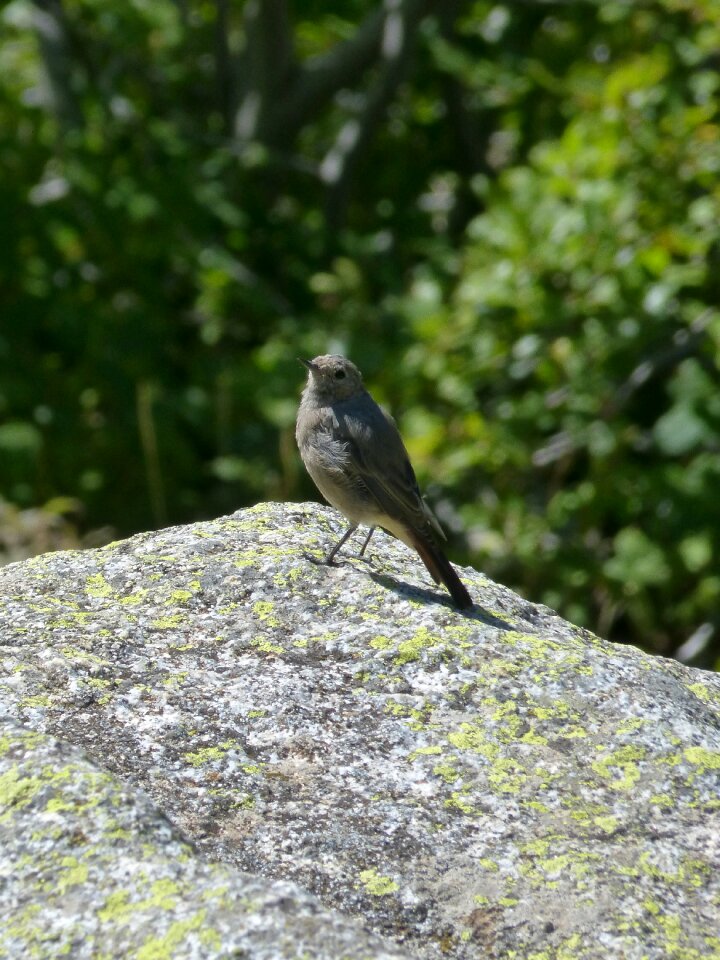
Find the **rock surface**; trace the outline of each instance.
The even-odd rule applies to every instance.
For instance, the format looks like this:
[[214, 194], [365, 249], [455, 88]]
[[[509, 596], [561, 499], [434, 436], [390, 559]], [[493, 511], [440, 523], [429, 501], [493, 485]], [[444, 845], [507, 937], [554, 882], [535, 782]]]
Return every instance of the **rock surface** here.
[[344, 958], [400, 960], [404, 955], [363, 931], [360, 925], [334, 911], [323, 909], [316, 899], [291, 882], [271, 881], [200, 859], [144, 794], [122, 786], [117, 779], [86, 760], [80, 751], [49, 737], [0, 720], [0, 788], [3, 808], [0, 817], [0, 957], [16, 958], [67, 956], [74, 958], [109, 958], [250, 957], [261, 960], [309, 956], [330, 960]]
[[0, 711], [10, 725], [0, 741], [0, 825], [4, 858], [0, 870], [0, 956], [219, 957], [380, 957], [676, 960], [720, 956], [720, 678], [600, 640], [470, 571], [462, 571], [478, 609], [460, 614], [403, 545], [379, 533], [368, 548], [369, 562], [347, 557], [334, 569], [310, 564], [302, 552], [322, 553], [343, 528], [338, 515], [317, 505], [262, 505], [221, 520], [144, 534], [99, 550], [50, 554], [0, 570]]

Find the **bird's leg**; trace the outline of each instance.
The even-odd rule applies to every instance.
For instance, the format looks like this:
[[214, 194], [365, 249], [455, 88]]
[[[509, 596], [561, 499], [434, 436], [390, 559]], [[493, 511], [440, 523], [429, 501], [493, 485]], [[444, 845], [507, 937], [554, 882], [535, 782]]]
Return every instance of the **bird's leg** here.
[[318, 560], [318, 559], [306, 554], [306, 558], [319, 565], [333, 565], [333, 561], [335, 556], [339, 550], [357, 528], [357, 524], [349, 526], [350, 527], [336, 544], [322, 560]]
[[331, 565], [335, 556], [339, 550], [354, 532], [357, 528], [357, 524], [355, 524], [350, 526], [350, 527], [337, 543], [330, 551], [323, 562], [328, 565]]
[[371, 526], [368, 534], [359, 552], [358, 557], [362, 557], [371, 538], [375, 529], [375, 526]]

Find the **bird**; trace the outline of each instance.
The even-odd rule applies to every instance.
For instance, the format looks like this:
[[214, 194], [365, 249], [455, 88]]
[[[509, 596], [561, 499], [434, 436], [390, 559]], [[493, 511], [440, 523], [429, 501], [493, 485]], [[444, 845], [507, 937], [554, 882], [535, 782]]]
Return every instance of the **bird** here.
[[303, 391], [296, 422], [296, 438], [300, 454], [308, 473], [325, 499], [349, 521], [350, 527], [321, 563], [332, 564], [338, 551], [361, 523], [370, 527], [361, 555], [377, 525], [416, 551], [436, 583], [444, 583], [458, 609], [470, 609], [473, 605], [472, 598], [438, 543], [446, 537], [437, 519], [422, 497], [410, 459], [395, 422], [376, 402], [365, 388], [360, 370], [348, 359], [337, 355], [322, 355], [310, 360], [298, 358], [308, 371], [307, 383]]

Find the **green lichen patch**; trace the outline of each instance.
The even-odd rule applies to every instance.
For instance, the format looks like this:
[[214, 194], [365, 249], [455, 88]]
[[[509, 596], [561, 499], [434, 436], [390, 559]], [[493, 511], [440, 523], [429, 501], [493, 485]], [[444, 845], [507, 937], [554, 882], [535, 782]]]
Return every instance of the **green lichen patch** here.
[[394, 659], [395, 664], [399, 666], [404, 665], [419, 660], [423, 653], [439, 645], [443, 644], [443, 640], [438, 636], [431, 633], [427, 628], [424, 627], [419, 630], [411, 637], [400, 642], [397, 647], [397, 653]]
[[182, 613], [174, 614], [156, 618], [151, 621], [151, 626], [157, 629], [172, 629], [182, 625], [186, 618]]
[[187, 942], [188, 934], [202, 931], [203, 935], [202, 941], [205, 946], [217, 945], [221, 942], [219, 935], [207, 926], [207, 910], [201, 909], [190, 917], [174, 922], [163, 937], [149, 937], [139, 948], [136, 955], [138, 960], [172, 960], [177, 954], [178, 949]]
[[393, 893], [398, 890], [398, 883], [391, 878], [380, 874], [376, 869], [372, 868], [359, 872], [359, 879], [366, 892], [375, 897], [383, 897]]
[[711, 703], [720, 708], [720, 692], [704, 682], [696, 682], [687, 684], [687, 690], [691, 692], [701, 700], [706, 703]]
[[610, 752], [601, 759], [593, 761], [591, 765], [594, 772], [605, 780], [611, 790], [630, 791], [639, 780], [641, 775], [639, 763], [646, 758], [646, 751], [640, 746], [629, 745]]
[[266, 623], [270, 627], [278, 627], [280, 622], [275, 613], [275, 606], [273, 602], [269, 601], [257, 601], [253, 606], [253, 612], [261, 621]]
[[257, 637], [250, 640], [250, 645], [257, 650], [264, 653], [276, 655], [280, 655], [285, 652], [282, 646], [273, 642], [267, 638], [263, 637]]
[[113, 595], [113, 589], [107, 581], [102, 573], [95, 573], [87, 578], [86, 583], [86, 591], [88, 596], [101, 599], [109, 597]]
[[720, 771], [720, 750], [714, 751], [699, 747], [692, 746], [684, 748], [683, 753], [684, 758], [695, 767], [698, 773], [704, 773], [708, 771]]
[[446, 784], [452, 784], [462, 777], [457, 767], [451, 762], [447, 762], [440, 764], [435, 764], [432, 769], [432, 773], [436, 776], [441, 778]]
[[370, 639], [370, 645], [373, 649], [384, 650], [391, 648], [393, 645], [393, 641], [387, 637], [382, 635], [378, 635]]
[[179, 604], [186, 604], [194, 595], [194, 591], [189, 589], [177, 588], [179, 589], [172, 590], [163, 603], [173, 606]]
[[186, 761], [193, 767], [198, 767], [217, 762], [222, 761], [230, 750], [242, 750], [241, 744], [234, 740], [227, 740], [216, 745], [200, 748], [195, 751], [188, 751], [183, 756]]
[[43, 781], [38, 777], [23, 776], [17, 768], [11, 767], [0, 774], [0, 823], [8, 821], [13, 815], [14, 809], [20, 808], [32, 802], [43, 785]]

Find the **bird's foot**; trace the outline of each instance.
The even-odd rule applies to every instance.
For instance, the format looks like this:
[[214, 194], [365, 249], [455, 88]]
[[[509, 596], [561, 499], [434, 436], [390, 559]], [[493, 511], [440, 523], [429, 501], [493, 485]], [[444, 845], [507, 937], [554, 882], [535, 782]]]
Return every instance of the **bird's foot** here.
[[327, 556], [320, 558], [313, 556], [308, 553], [303, 553], [303, 557], [310, 562], [318, 566], [340, 566], [333, 558], [328, 558]]

